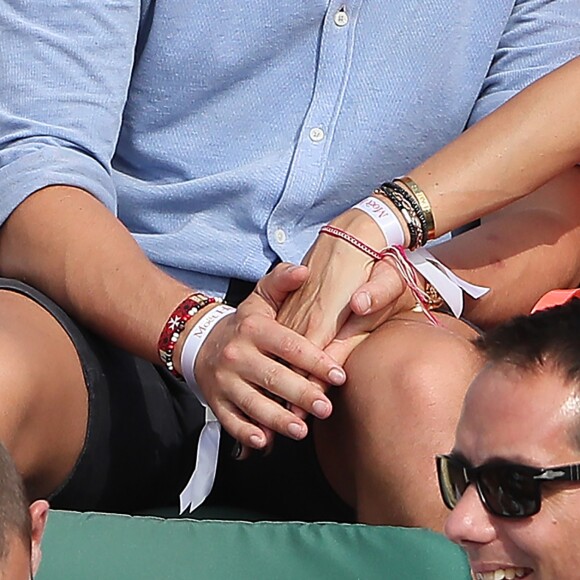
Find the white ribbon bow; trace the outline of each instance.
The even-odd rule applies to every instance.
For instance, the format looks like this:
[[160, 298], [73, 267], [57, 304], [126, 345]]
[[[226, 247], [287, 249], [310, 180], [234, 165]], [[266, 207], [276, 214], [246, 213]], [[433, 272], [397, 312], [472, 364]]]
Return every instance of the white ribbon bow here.
[[426, 280], [428, 280], [446, 302], [455, 316], [459, 318], [463, 310], [464, 301], [463, 296], [463, 291], [473, 298], [477, 299], [486, 294], [490, 289], [485, 287], [472, 284], [460, 278], [451, 270], [443, 264], [425, 248], [421, 248], [407, 253], [407, 258]]

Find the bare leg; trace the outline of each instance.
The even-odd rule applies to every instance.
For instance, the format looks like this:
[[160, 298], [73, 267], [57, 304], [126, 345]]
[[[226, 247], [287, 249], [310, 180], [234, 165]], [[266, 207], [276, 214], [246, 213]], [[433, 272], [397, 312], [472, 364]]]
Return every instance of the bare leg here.
[[0, 291], [0, 437], [14, 458], [32, 499], [46, 496], [60, 485], [71, 471], [82, 449], [86, 430], [88, 406], [87, 393], [79, 360], [68, 336], [50, 314], [25, 296], [10, 291]]
[[441, 530], [445, 512], [437, 487], [434, 457], [436, 453], [449, 451], [453, 443], [454, 432], [466, 388], [480, 367], [481, 361], [468, 339], [476, 335], [475, 331], [462, 322], [446, 317], [441, 317], [446, 328], [430, 326], [422, 315], [407, 314], [399, 319], [393, 319], [376, 331], [354, 351], [347, 363], [348, 384], [334, 391], [335, 411], [330, 419], [317, 423], [316, 432], [317, 451], [324, 472], [335, 489], [350, 504], [356, 507], [358, 520], [366, 523], [429, 527]]

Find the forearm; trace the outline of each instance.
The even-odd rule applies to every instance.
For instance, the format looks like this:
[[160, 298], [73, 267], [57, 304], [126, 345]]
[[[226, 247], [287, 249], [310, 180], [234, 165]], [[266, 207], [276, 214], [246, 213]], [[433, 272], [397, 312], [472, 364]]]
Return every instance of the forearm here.
[[118, 219], [97, 200], [87, 193], [76, 188], [55, 186], [40, 191], [31, 196], [14, 211], [0, 231], [0, 274], [25, 281], [46, 293], [73, 316], [95, 331], [127, 349], [153, 361], [157, 360], [156, 344], [161, 328], [172, 310], [191, 290], [168, 276], [151, 263]]
[[411, 172], [410, 176], [419, 184], [428, 196], [433, 208], [438, 236], [501, 207], [537, 189], [552, 178], [580, 161], [580, 115], [578, 111], [578, 95], [580, 91], [580, 57], [576, 59], [528, 87], [495, 112], [474, 126]]
[[544, 292], [557, 287], [565, 288], [577, 286], [580, 282], [580, 169], [574, 168], [549, 183], [528, 197], [497, 213], [479, 227], [433, 249], [433, 253], [460, 276], [472, 282], [491, 287], [491, 291], [478, 301], [467, 300], [464, 315], [470, 320], [483, 327], [494, 325], [514, 315], [528, 313], [535, 302]]

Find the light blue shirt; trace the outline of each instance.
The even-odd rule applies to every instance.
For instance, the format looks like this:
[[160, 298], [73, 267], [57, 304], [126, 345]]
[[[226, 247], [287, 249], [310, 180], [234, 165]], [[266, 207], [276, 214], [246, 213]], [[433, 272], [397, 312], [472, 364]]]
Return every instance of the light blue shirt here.
[[31, 193], [49, 184], [68, 184], [87, 189], [120, 217], [152, 260], [175, 276], [204, 291], [223, 293], [230, 277], [257, 280], [277, 257], [298, 263], [323, 224], [365, 196], [380, 182], [404, 173], [532, 81], [580, 53], [580, 0], [391, 0], [220, 0], [75, 0], [7, 0], [0, 5], [0, 221]]

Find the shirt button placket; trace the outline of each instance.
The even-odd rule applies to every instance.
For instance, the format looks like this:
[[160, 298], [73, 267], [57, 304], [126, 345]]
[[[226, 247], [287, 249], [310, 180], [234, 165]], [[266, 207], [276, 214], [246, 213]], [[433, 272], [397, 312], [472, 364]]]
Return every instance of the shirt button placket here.
[[[350, 55], [354, 41], [354, 29], [361, 0], [331, 0], [332, 8], [326, 13], [321, 34], [313, 93], [296, 146], [296, 152], [289, 170], [286, 184], [279, 203], [270, 216], [268, 227], [268, 235], [272, 248], [283, 261], [298, 261], [295, 255], [297, 246], [302, 239], [302, 232], [294, 229], [294, 225], [302, 220], [308, 208], [315, 205], [331, 148], [331, 143], [342, 103], [344, 91], [350, 72]], [[312, 217], [303, 221], [308, 224]]]

